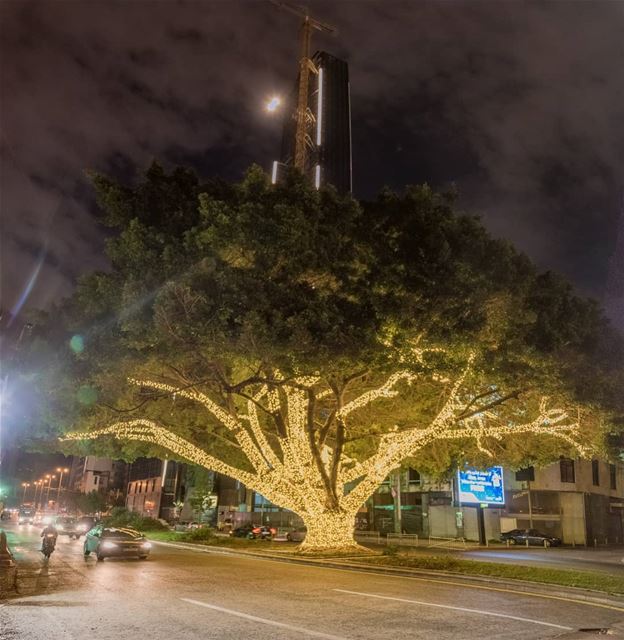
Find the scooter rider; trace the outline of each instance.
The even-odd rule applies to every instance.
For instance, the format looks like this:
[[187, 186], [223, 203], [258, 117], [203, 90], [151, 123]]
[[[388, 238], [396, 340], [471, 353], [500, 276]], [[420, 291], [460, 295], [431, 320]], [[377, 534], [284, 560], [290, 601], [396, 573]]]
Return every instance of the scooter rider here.
[[55, 547], [58, 535], [57, 529], [56, 529], [53, 524], [48, 524], [41, 533], [42, 542], [42, 546], [41, 551], [43, 551], [43, 547], [45, 539], [48, 534], [52, 534]]

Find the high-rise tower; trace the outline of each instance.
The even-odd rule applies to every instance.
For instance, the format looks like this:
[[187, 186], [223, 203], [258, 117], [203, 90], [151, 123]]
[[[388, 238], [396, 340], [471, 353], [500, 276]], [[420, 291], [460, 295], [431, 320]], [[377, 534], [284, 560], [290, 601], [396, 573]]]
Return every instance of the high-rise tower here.
[[303, 17], [302, 30], [302, 46], [297, 79], [293, 92], [286, 102], [280, 159], [273, 162], [272, 181], [278, 183], [287, 167], [295, 167], [310, 178], [317, 188], [325, 184], [333, 184], [339, 192], [350, 192], [352, 188], [350, 89], [347, 63], [321, 50], [310, 56], [310, 38], [312, 28], [332, 33], [334, 28], [314, 20], [306, 13], [283, 2], [273, 2], [281, 7]]

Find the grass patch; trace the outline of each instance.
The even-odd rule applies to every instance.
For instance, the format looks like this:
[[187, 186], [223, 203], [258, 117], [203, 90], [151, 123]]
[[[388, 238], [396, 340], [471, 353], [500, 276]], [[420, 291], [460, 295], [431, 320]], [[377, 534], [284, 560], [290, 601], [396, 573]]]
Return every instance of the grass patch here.
[[506, 579], [519, 580], [594, 590], [616, 595], [624, 595], [624, 577], [597, 572], [514, 565], [467, 560], [451, 556], [442, 556], [430, 555], [416, 556], [387, 555], [379, 557], [363, 559], [359, 561], [376, 565], [451, 572], [467, 575], [487, 576]]
[[215, 536], [212, 529], [205, 528], [203, 529], [198, 529], [187, 532], [161, 531], [149, 531], [145, 533], [149, 538], [155, 541], [192, 543], [207, 546], [216, 546], [241, 549], [254, 550], [276, 550], [294, 552], [296, 547], [286, 543], [255, 539], [238, 538], [226, 536]]

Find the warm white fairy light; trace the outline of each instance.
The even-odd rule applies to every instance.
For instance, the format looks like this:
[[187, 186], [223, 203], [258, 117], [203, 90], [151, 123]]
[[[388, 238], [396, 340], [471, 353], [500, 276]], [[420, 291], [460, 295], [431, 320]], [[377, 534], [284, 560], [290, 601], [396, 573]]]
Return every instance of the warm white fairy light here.
[[[395, 427], [379, 437], [377, 451], [366, 460], [356, 461], [341, 453], [338, 465], [334, 470], [335, 448], [320, 440], [319, 427], [324, 422], [311, 409], [319, 410], [318, 402], [322, 397], [325, 416], [333, 398], [335, 420], [348, 429], [351, 414], [380, 399], [395, 397], [400, 394], [400, 385], [412, 385], [418, 380], [427, 378], [448, 387], [448, 379], [436, 373], [427, 376], [402, 369], [389, 376], [384, 383], [341, 404], [333, 388], [317, 376], [300, 376], [289, 380], [276, 371], [272, 381], [246, 390], [246, 398], [229, 411], [200, 390], [152, 380], [131, 379], [130, 383], [197, 402], [220, 424], [226, 428], [232, 441], [240, 448], [248, 463], [237, 467], [211, 455], [152, 420], [140, 419], [116, 423], [95, 431], [71, 433], [64, 440], [78, 440], [109, 436], [122, 440], [136, 440], [154, 444], [196, 464], [237, 479], [275, 504], [293, 511], [302, 517], [309, 531], [300, 549], [312, 551], [356, 546], [353, 536], [354, 518], [360, 507], [382, 481], [407, 458], [434, 442], [455, 439], [472, 439], [482, 453], [491, 454], [485, 441], [529, 433], [556, 436], [574, 447], [583, 455], [589, 452], [580, 442], [580, 415], [574, 421], [564, 409], [548, 408], [548, 398], [542, 398], [535, 418], [521, 424], [504, 424], [494, 409], [488, 409], [488, 400], [466, 394], [465, 384], [475, 358], [471, 353], [467, 364], [448, 392], [444, 404], [427, 427], [418, 426], [401, 430]], [[415, 348], [412, 354], [421, 365], [427, 353], [444, 350]], [[468, 405], [481, 411], [462, 418]], [[356, 480], [360, 481], [348, 494], [345, 485]], [[332, 468], [338, 481], [332, 484]]]

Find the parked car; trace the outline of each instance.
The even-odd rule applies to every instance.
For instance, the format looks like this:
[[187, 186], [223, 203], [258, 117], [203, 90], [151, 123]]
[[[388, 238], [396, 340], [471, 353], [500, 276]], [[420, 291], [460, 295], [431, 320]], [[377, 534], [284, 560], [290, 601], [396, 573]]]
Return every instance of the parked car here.
[[545, 546], [557, 546], [561, 545], [561, 538], [542, 533], [535, 529], [515, 529], [501, 534], [501, 541], [506, 542], [507, 540], [511, 544], [526, 545], [528, 540], [528, 545]]
[[147, 541], [144, 535], [133, 529], [108, 527], [97, 525], [86, 533], [84, 545], [84, 555], [88, 556], [94, 552], [99, 562], [108, 557], [137, 557], [141, 559], [147, 559], [151, 549], [151, 543]]
[[271, 539], [276, 535], [277, 531], [276, 529], [265, 525], [259, 525], [247, 524], [233, 530], [228, 534], [233, 537], [239, 537], [253, 539]]
[[306, 527], [302, 526], [294, 529], [286, 534], [287, 541], [299, 542], [303, 541], [307, 533]]

